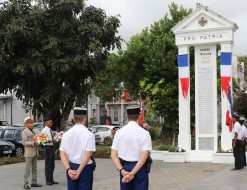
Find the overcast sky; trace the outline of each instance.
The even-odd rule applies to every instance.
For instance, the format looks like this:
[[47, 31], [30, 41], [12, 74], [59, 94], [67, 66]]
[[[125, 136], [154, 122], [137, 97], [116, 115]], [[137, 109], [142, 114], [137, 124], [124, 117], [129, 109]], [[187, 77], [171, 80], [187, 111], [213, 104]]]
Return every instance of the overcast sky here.
[[235, 33], [235, 43], [234, 50], [233, 54], [240, 55], [247, 55], [247, 9], [247, 1], [245, 0], [192, 0], [131, 0], [87, 0], [87, 4], [90, 4], [96, 7], [99, 7], [105, 10], [107, 15], [120, 15], [121, 27], [119, 30], [119, 32], [123, 39], [128, 41], [131, 36], [141, 32], [146, 26], [150, 26], [153, 22], [163, 18], [165, 14], [168, 10], [168, 5], [172, 2], [182, 5], [186, 8], [196, 8], [196, 1], [206, 6], [211, 10], [237, 24], [239, 28]]

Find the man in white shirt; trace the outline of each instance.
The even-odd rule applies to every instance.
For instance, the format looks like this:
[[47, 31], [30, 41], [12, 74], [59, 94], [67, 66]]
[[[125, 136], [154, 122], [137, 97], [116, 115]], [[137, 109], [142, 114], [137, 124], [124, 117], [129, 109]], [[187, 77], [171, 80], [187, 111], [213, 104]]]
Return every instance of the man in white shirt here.
[[242, 130], [243, 137], [242, 138], [243, 143], [242, 150], [242, 156], [243, 166], [246, 166], [246, 154], [245, 150], [246, 148], [246, 144], [247, 130], [244, 124], [245, 120], [245, 119], [244, 117], [240, 117], [239, 122], [241, 126]]
[[87, 111], [85, 108], [74, 108], [74, 117], [75, 125], [64, 134], [62, 138], [60, 149], [60, 154], [61, 160], [63, 164], [66, 169], [67, 183], [68, 190], [92, 190], [93, 184], [93, 172], [92, 163], [91, 157], [93, 152], [96, 151], [95, 144], [95, 138], [94, 134], [89, 131], [85, 126], [87, 119], [86, 117]]
[[140, 112], [140, 106], [131, 106], [127, 108], [127, 112], [129, 123], [125, 126], [116, 132], [113, 142], [112, 147], [111, 154], [111, 158], [118, 171], [120, 172], [120, 190], [148, 190], [148, 173], [145, 164], [149, 155], [149, 151], [152, 150], [152, 146], [151, 139], [149, 132], [144, 129], [138, 124], [139, 120]]
[[242, 137], [243, 137], [242, 133], [242, 129], [240, 123], [238, 122], [239, 116], [235, 115], [232, 116], [232, 121], [234, 126], [233, 131], [234, 129], [234, 135], [233, 144], [232, 144], [235, 160], [235, 168], [232, 169], [232, 171], [239, 170], [243, 168], [242, 153]]
[[44, 119], [45, 128], [40, 132], [46, 134], [48, 137], [48, 142], [44, 144], [45, 158], [45, 169], [46, 185], [50, 185], [57, 184], [59, 183], [55, 181], [54, 182], [53, 175], [55, 167], [55, 149], [53, 144], [54, 142], [52, 134], [52, 130], [51, 130], [53, 122], [51, 116], [47, 115], [46, 117], [45, 115], [43, 121]]

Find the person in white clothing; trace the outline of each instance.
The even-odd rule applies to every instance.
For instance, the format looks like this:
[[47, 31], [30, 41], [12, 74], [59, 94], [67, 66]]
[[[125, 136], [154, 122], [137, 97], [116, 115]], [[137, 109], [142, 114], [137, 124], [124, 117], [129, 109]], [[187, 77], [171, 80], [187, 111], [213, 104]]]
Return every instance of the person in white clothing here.
[[235, 159], [235, 168], [232, 169], [232, 171], [239, 170], [243, 168], [242, 153], [242, 137], [243, 137], [242, 133], [242, 129], [240, 123], [238, 122], [239, 116], [235, 115], [232, 116], [232, 121], [234, 125], [234, 129], [233, 127], [234, 133], [234, 137], [232, 145]]
[[64, 134], [62, 138], [60, 149], [60, 154], [61, 160], [63, 164], [66, 169], [67, 182], [67, 186], [68, 190], [92, 190], [93, 184], [93, 162], [91, 158], [94, 151], [96, 151], [95, 142], [95, 138], [94, 134], [89, 131], [85, 125], [87, 121], [86, 114], [87, 114], [87, 110], [83, 108], [78, 108], [74, 108], [74, 117], [75, 125]]
[[48, 142], [44, 144], [45, 158], [45, 169], [46, 185], [51, 185], [58, 184], [58, 182], [54, 181], [53, 177], [55, 166], [55, 152], [54, 141], [51, 128], [53, 124], [52, 117], [48, 115], [47, 114], [44, 118], [45, 128], [40, 132], [46, 134], [48, 137]]
[[240, 117], [239, 122], [241, 126], [242, 130], [243, 137], [242, 138], [243, 144], [242, 149], [243, 147], [242, 152], [242, 157], [243, 165], [245, 168], [246, 164], [246, 153], [245, 148], [246, 150], [246, 144], [247, 130], [244, 124], [245, 120], [245, 119], [244, 117]]
[[145, 164], [149, 155], [149, 151], [152, 150], [151, 138], [149, 132], [138, 125], [140, 113], [140, 106], [132, 106], [127, 108], [127, 112], [129, 123], [125, 126], [116, 132], [111, 149], [111, 158], [118, 171], [120, 172], [120, 190], [148, 190], [148, 172]]

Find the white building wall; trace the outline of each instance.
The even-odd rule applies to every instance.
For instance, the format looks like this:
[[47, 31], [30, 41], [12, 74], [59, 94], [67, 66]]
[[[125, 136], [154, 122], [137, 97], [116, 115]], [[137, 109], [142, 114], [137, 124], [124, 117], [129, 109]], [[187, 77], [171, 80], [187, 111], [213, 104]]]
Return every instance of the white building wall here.
[[[21, 100], [17, 99], [14, 94], [12, 98], [11, 93], [7, 93], [7, 95], [5, 98], [3, 94], [1, 94], [0, 99], [0, 118], [1, 120], [5, 120], [10, 124], [21, 124], [23, 123], [23, 119], [27, 116], [31, 116], [31, 113], [27, 110], [25, 108]], [[12, 100], [12, 106], [11, 103], [11, 98]]]

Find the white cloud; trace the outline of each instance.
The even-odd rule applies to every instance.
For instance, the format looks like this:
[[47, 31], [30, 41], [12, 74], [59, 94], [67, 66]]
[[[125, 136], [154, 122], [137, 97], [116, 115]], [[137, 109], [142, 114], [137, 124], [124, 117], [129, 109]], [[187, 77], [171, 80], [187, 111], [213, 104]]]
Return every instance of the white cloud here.
[[[196, 8], [196, 1], [192, 0], [185, 0], [187, 1], [179, 0], [119, 0], [88, 0], [87, 3], [95, 6], [100, 7], [105, 10], [108, 15], [115, 15], [120, 14], [121, 16], [120, 20], [122, 25], [119, 31], [124, 40], [129, 40], [131, 36], [141, 32], [141, 30], [147, 26], [149, 26], [155, 21], [157, 21], [165, 15], [168, 10], [168, 6], [172, 1], [187, 8]], [[247, 13], [246, 9], [247, 5], [247, 1], [239, 0], [230, 1], [222, 0], [200, 0], [200, 3], [207, 7], [211, 10], [215, 12], [237, 24], [239, 28], [235, 34], [235, 40], [234, 53], [238, 55], [247, 55], [247, 48], [244, 46], [247, 42], [247, 34], [246, 36], [247, 28], [246, 22], [247, 18]]]

